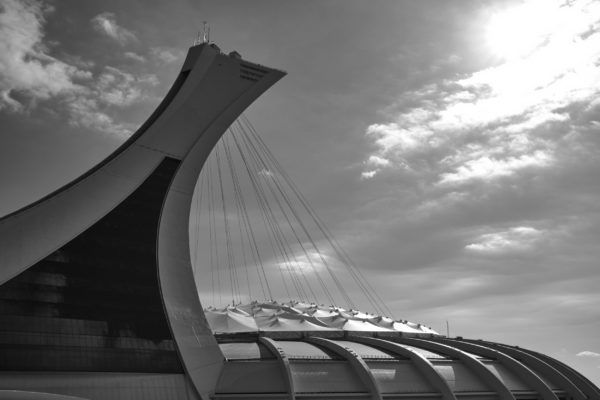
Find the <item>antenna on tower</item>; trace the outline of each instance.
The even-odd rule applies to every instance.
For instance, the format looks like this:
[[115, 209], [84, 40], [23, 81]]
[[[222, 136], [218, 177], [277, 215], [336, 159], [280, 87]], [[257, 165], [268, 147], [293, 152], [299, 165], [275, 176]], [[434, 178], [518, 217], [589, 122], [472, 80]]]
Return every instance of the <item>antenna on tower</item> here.
[[210, 41], [210, 27], [211, 26], [207, 25], [207, 21], [203, 21], [203, 39], [202, 43], [209, 43]]

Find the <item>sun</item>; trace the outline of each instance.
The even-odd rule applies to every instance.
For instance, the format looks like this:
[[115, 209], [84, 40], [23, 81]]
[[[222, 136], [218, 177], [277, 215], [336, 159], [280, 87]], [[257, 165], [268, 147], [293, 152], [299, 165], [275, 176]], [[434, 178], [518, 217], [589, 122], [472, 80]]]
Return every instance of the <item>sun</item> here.
[[487, 25], [485, 35], [486, 43], [493, 54], [505, 59], [512, 59], [525, 57], [533, 52], [546, 41], [553, 30], [557, 19], [555, 2], [551, 0], [534, 0], [493, 14]]

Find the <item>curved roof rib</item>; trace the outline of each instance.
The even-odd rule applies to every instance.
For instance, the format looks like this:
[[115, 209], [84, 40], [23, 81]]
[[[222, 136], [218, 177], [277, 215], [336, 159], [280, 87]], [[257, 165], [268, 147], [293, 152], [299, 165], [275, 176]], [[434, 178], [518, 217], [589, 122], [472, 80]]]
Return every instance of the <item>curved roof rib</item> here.
[[[584, 400], [588, 398], [580, 388], [561, 372], [546, 362], [531, 354], [520, 349], [496, 343], [488, 342], [483, 343], [501, 351], [533, 369], [538, 371], [543, 374], [549, 379], [571, 395], [575, 400]], [[480, 343], [475, 341], [468, 341], [472, 343]], [[594, 396], [589, 397], [593, 398]]]
[[295, 400], [295, 395], [294, 384], [291, 371], [290, 364], [289, 360], [283, 349], [272, 339], [264, 337], [260, 337], [259, 340], [262, 343], [273, 353], [281, 364], [283, 368], [284, 372], [284, 376], [286, 380], [286, 385], [288, 389], [289, 400]]
[[434, 367], [432, 363], [424, 356], [415, 351], [411, 350], [410, 348], [404, 347], [395, 342], [374, 338], [359, 336], [353, 336], [350, 340], [360, 343], [375, 347], [378, 347], [397, 355], [408, 358], [414, 363], [416, 367], [436, 389], [440, 391], [443, 400], [456, 400], [456, 396], [455, 396], [447, 382]]
[[560, 372], [574, 383], [591, 399], [596, 398], [600, 399], [600, 389], [591, 382], [585, 377], [567, 365], [551, 357], [531, 350], [520, 348], [520, 350], [532, 355], [545, 362]]
[[440, 340], [441, 343], [454, 347], [467, 352], [498, 360], [525, 381], [528, 385], [539, 393], [546, 400], [560, 400], [552, 390], [536, 373], [522, 363], [498, 350], [479, 344], [468, 343], [458, 340]]
[[468, 353], [444, 344], [422, 339], [404, 338], [400, 338], [400, 343], [422, 348], [450, 356], [460, 360], [478, 376], [493, 390], [497, 392], [501, 400], [515, 400], [514, 396], [498, 377], [488, 370], [482, 362], [472, 355]]
[[315, 337], [310, 337], [306, 339], [307, 342], [322, 346], [348, 360], [350, 364], [371, 393], [372, 400], [382, 400], [382, 395], [379, 386], [370, 369], [362, 358], [357, 353], [333, 340]]

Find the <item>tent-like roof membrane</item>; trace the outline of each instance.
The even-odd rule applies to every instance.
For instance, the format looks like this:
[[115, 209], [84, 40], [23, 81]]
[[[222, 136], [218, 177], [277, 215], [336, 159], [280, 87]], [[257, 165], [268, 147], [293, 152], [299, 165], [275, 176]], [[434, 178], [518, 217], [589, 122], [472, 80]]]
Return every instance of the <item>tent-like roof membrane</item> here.
[[434, 330], [423, 325], [406, 321], [393, 319], [368, 313], [336, 307], [296, 302], [283, 303], [273, 302], [253, 302], [248, 304], [240, 304], [223, 308], [210, 307], [204, 310], [211, 329], [215, 333], [244, 333], [248, 332], [317, 331], [348, 331], [371, 332], [399, 332], [437, 334]]

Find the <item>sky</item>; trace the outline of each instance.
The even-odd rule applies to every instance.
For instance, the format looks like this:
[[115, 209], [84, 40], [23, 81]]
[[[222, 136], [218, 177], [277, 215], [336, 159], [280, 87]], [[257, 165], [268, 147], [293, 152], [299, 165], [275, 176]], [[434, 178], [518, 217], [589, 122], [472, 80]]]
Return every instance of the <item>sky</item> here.
[[245, 114], [299, 188], [398, 318], [421, 322], [445, 334], [448, 320], [451, 335], [486, 339], [537, 350], [568, 363], [600, 386], [600, 189], [600, 1], [585, 0], [387, 1], [162, 1], [0, 0], [0, 216], [10, 213], [74, 179], [109, 154], [145, 120], [169, 88], [204, 21], [209, 21], [212, 39], [225, 51], [237, 50], [246, 59], [286, 71], [288, 75], [251, 106]]

